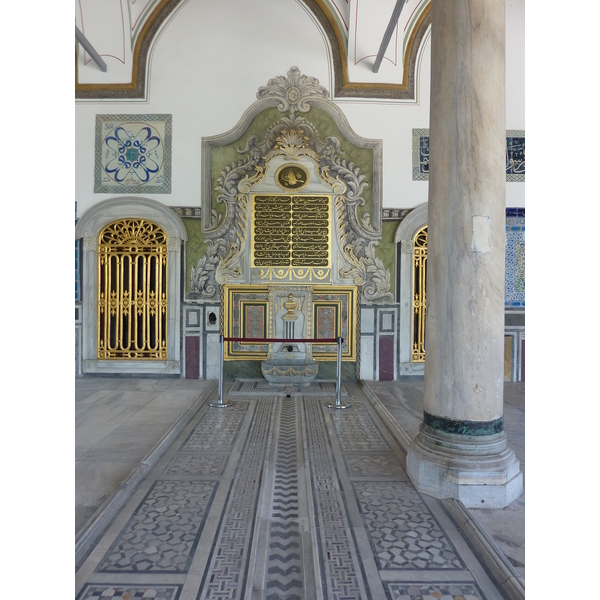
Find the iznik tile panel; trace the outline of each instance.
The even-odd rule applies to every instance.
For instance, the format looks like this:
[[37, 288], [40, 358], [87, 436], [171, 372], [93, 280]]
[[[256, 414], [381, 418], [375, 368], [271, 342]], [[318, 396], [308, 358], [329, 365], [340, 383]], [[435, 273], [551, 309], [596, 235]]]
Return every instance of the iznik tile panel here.
[[506, 211], [506, 260], [505, 283], [505, 307], [525, 307], [525, 208], [508, 208]]
[[172, 114], [155, 114], [145, 115], [134, 114], [130, 115], [96, 115], [95, 162], [94, 193], [143, 193], [162, 194], [171, 193], [171, 155], [172, 133]]
[[[524, 130], [507, 130], [506, 135], [506, 182], [525, 182], [525, 134]], [[415, 181], [429, 181], [429, 129], [412, 129], [412, 179]]]
[[412, 170], [412, 179], [418, 181], [428, 181], [429, 177], [429, 129], [413, 129], [412, 160], [413, 165]]
[[525, 182], [525, 132], [522, 130], [508, 130], [507, 133], [506, 171], [506, 180], [510, 182]]

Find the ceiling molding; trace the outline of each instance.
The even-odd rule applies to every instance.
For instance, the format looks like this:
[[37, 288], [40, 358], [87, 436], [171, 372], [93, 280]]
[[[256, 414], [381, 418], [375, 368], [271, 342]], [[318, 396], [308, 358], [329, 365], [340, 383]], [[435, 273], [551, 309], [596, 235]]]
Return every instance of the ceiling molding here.
[[79, 84], [78, 79], [77, 59], [76, 59], [75, 82], [75, 93], [76, 99], [146, 99], [147, 66], [149, 51], [160, 28], [183, 0], [161, 0], [146, 20], [136, 40], [133, 52], [132, 75], [132, 81], [128, 83], [88, 84]]

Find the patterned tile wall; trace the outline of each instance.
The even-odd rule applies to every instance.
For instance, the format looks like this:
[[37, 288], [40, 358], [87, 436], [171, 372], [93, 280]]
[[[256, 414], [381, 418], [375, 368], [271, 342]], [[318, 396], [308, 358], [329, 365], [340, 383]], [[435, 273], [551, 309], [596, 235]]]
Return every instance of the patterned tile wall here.
[[94, 193], [140, 193], [171, 194], [171, 155], [172, 133], [172, 114], [122, 114], [118, 115], [96, 115]]
[[505, 285], [505, 307], [525, 307], [525, 208], [508, 208], [506, 211], [506, 262]]
[[[525, 134], [524, 130], [506, 130], [506, 182], [525, 182]], [[415, 181], [429, 181], [429, 129], [412, 129], [412, 179]]]

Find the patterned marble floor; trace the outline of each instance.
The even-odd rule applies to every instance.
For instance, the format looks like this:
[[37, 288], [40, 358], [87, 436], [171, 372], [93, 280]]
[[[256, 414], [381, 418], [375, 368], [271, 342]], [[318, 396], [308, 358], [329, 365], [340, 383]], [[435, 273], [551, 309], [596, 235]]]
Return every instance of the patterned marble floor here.
[[228, 409], [210, 408], [206, 402], [173, 445], [151, 471], [97, 543], [77, 567], [76, 600], [152, 598], [158, 600], [257, 599], [280, 600], [379, 600], [496, 600], [504, 597], [496, 582], [492, 581], [442, 503], [418, 493], [405, 474], [403, 450], [358, 384], [344, 384], [351, 407], [341, 411], [326, 407], [336, 398], [319, 395], [253, 395], [232, 397]]

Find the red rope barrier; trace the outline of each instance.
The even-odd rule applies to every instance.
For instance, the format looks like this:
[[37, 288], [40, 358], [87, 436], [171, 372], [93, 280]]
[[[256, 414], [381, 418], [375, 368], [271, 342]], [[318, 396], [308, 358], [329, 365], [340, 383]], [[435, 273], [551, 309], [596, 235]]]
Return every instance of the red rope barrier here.
[[228, 337], [224, 337], [223, 341], [244, 342], [264, 343], [269, 342], [285, 342], [290, 343], [290, 342], [313, 343], [333, 343], [337, 344], [337, 338], [324, 338], [312, 339], [296, 338], [292, 339], [276, 338], [250, 338]]

